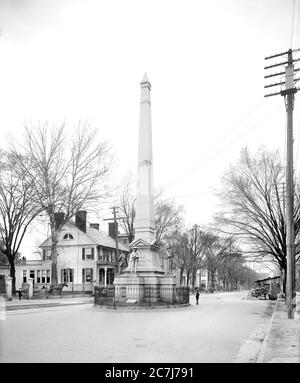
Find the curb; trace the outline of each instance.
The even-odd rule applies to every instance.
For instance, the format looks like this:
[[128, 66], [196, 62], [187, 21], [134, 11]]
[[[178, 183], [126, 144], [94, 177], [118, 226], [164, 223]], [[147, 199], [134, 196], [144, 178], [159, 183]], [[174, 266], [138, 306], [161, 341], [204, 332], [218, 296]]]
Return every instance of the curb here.
[[132, 306], [128, 307], [124, 306], [125, 307], [119, 306], [115, 306], [117, 307], [111, 306], [102, 306], [93, 304], [93, 307], [97, 309], [105, 310], [110, 311], [125, 311], [129, 312], [134, 311], [159, 310], [178, 309], [182, 308], [189, 307], [191, 306], [190, 302], [189, 304], [175, 305], [155, 306]]
[[78, 305], [91, 304], [91, 302], [78, 302], [74, 303], [53, 303], [37, 304], [21, 305], [11, 306], [7, 306], [5, 307], [5, 311], [11, 311], [28, 309], [41, 308], [55, 307], [70, 306]]
[[256, 363], [263, 363], [264, 358], [265, 356], [268, 343], [271, 331], [274, 318], [277, 309], [278, 303], [278, 301], [276, 301], [271, 319], [270, 324], [267, 331], [266, 335], [264, 338], [261, 349], [260, 349], [258, 357], [256, 361]]

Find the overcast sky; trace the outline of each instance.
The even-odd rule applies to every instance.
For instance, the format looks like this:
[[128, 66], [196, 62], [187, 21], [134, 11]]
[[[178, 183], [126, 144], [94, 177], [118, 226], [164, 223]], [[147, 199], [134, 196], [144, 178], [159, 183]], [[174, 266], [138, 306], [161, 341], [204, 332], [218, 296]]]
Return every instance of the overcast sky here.
[[[99, 139], [109, 142], [114, 148], [116, 163], [113, 179], [118, 184], [129, 172], [136, 173], [139, 111], [140, 82], [145, 71], [151, 83], [154, 168], [154, 188], [163, 191], [163, 198], [169, 198], [184, 206], [186, 223], [204, 225], [210, 222], [214, 213], [218, 210], [218, 201], [212, 190], [220, 187], [220, 178], [229, 165], [237, 160], [242, 147], [248, 145], [252, 151], [263, 144], [272, 149], [279, 148], [284, 159], [285, 147], [285, 115], [284, 102], [281, 96], [264, 98], [264, 56], [300, 47], [300, 0], [154, 0], [150, 1], [138, 0], [0, 0], [0, 122], [1, 132], [19, 135], [25, 122], [50, 121], [59, 122], [65, 119], [70, 129], [79, 119], [88, 121], [97, 129]], [[299, 96], [296, 95], [294, 127], [296, 172], [300, 172], [299, 139]], [[22, 250], [29, 255], [28, 238]], [[44, 238], [41, 233], [35, 237]]]

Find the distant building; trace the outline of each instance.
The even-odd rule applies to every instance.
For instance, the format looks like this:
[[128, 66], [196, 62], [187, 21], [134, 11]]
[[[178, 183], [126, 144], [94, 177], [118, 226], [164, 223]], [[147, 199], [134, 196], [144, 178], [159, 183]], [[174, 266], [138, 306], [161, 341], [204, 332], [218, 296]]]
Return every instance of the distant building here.
[[196, 276], [196, 286], [202, 291], [206, 291], [208, 287], [208, 273], [207, 269], [203, 268], [202, 268], [198, 270]]
[[[59, 236], [57, 248], [58, 254], [57, 261], [58, 283], [66, 282], [69, 286], [64, 288], [63, 292], [92, 292], [94, 285], [102, 284], [105, 286], [113, 283], [117, 268], [116, 249], [116, 240], [99, 229], [99, 223], [93, 223], [87, 225], [86, 215], [86, 211], [79, 211], [75, 217], [75, 222], [69, 222], [62, 227]], [[47, 286], [51, 284], [51, 249], [52, 241], [50, 236], [40, 246], [42, 253], [41, 260], [27, 261], [16, 267], [16, 288], [22, 287], [22, 283], [26, 283], [28, 278], [32, 278], [35, 287]], [[118, 247], [120, 253], [129, 254], [129, 247], [119, 242]]]
[[[197, 270], [195, 282], [195, 288], [197, 288], [201, 291], [207, 291], [208, 287], [208, 274], [207, 269], [203, 268], [202, 268], [198, 270]], [[176, 268], [174, 271], [176, 279], [176, 286], [185, 286], [190, 285], [188, 286], [192, 287], [192, 277], [190, 277], [190, 280], [188, 284], [187, 278], [187, 274], [185, 271], [182, 273], [182, 277], [180, 277], [181, 271], [180, 273], [180, 269]]]

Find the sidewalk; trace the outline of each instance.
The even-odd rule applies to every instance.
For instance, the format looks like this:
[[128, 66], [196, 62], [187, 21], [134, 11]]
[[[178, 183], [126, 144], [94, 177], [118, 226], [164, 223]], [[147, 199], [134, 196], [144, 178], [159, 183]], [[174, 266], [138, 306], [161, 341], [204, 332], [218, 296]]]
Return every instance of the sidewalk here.
[[65, 297], [59, 298], [37, 299], [29, 300], [23, 299], [25, 300], [20, 300], [16, 298], [13, 298], [12, 301], [7, 301], [3, 299], [0, 300], [0, 311], [20, 310], [27, 309], [48, 307], [65, 306], [83, 304], [94, 304], [94, 297], [91, 296], [87, 297], [80, 297]]
[[296, 300], [296, 311], [293, 319], [287, 319], [287, 311], [285, 301], [277, 301], [271, 321], [270, 327], [262, 346], [260, 354], [257, 360], [257, 363], [300, 363], [300, 293], [297, 293]]

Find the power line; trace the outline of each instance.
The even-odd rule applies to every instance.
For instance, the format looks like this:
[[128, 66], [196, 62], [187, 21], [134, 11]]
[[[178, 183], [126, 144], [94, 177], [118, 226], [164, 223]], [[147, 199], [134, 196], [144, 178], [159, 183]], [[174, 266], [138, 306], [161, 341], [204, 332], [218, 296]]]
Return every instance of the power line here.
[[[247, 112], [245, 116], [234, 125], [233, 126], [232, 128], [213, 145], [207, 150], [201, 158], [194, 162], [191, 166], [193, 167], [198, 163], [204, 159], [206, 155], [210, 153], [211, 150], [215, 148], [215, 146], [222, 142], [227, 136], [243, 122], [247, 117], [253, 113], [253, 111], [257, 109], [263, 101], [263, 99], [262, 99], [248, 112]], [[172, 185], [178, 180], [176, 178], [172, 183], [166, 186], [165, 188], [167, 188]], [[183, 177], [179, 177], [180, 180]]]
[[295, 13], [295, 8], [296, 0], [293, 0], [292, 16], [291, 34], [290, 46], [291, 48], [293, 47], [292, 42], [293, 44], [294, 27]]
[[[194, 167], [189, 168], [186, 172], [172, 182], [166, 186], [166, 187], [162, 189], [165, 190], [186, 176], [187, 176], [187, 174], [203, 165], [213, 158], [215, 157], [237, 141], [242, 138], [260, 125], [264, 122], [271, 117], [281, 109], [282, 109], [282, 105], [277, 108], [273, 112], [257, 123], [249, 128], [245, 133], [239, 136], [233, 140], [228, 144], [202, 162], [198, 165]], [[199, 161], [195, 162], [198, 163]]]
[[176, 195], [165, 199], [160, 201], [159, 202], [154, 205], [157, 206], [168, 201], [173, 199], [187, 197], [196, 196], [212, 193], [212, 191], [204, 191], [204, 192], [188, 194], [184, 195]]

